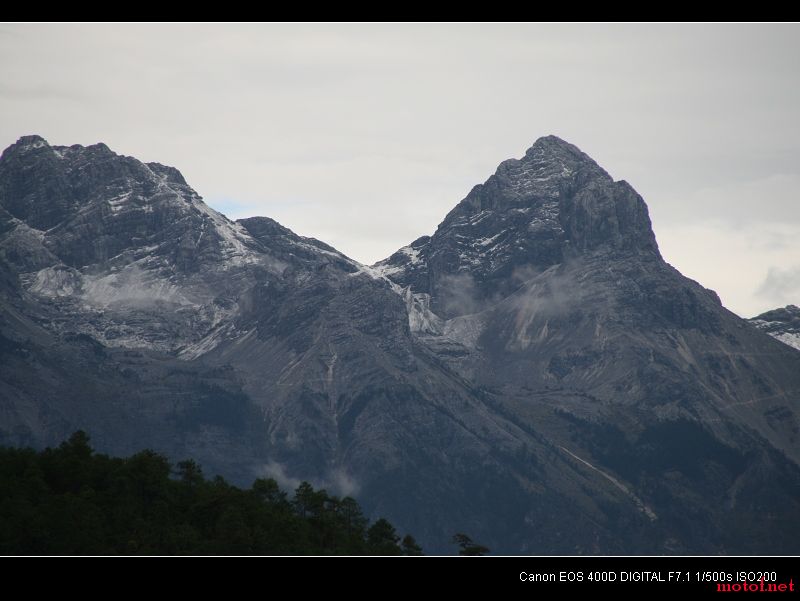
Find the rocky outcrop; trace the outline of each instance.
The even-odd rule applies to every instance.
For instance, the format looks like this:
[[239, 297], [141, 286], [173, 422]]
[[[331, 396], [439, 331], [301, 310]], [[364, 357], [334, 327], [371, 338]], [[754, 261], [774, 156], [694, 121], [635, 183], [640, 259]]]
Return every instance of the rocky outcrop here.
[[785, 307], [768, 311], [748, 320], [758, 328], [780, 341], [796, 349], [800, 350], [800, 308], [795, 305], [788, 305]]
[[522, 159], [505, 160], [485, 183], [477, 186], [448, 214], [432, 236], [420, 238], [374, 266], [400, 285], [410, 285], [416, 293], [431, 294], [434, 311], [449, 316], [474, 312], [475, 303], [494, 302], [512, 292], [525, 277], [590, 252], [618, 253], [631, 252], [659, 257], [645, 203], [626, 182], [616, 182], [590, 158], [575, 147], [553, 136], [537, 140]]

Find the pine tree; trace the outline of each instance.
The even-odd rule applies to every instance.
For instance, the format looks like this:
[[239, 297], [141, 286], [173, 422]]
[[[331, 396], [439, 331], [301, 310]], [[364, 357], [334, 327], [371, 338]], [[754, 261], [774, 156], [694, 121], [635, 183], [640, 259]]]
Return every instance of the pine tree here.
[[461, 533], [458, 533], [453, 536], [453, 542], [460, 547], [459, 555], [466, 556], [482, 556], [490, 552], [490, 548], [473, 542], [471, 538], [465, 534]]
[[395, 529], [385, 518], [380, 518], [367, 530], [367, 542], [371, 552], [380, 555], [400, 555], [402, 551], [398, 544], [400, 538], [397, 534]]
[[401, 546], [403, 555], [412, 556], [419, 556], [423, 555], [423, 550], [417, 543], [413, 536], [407, 535], [402, 539]]

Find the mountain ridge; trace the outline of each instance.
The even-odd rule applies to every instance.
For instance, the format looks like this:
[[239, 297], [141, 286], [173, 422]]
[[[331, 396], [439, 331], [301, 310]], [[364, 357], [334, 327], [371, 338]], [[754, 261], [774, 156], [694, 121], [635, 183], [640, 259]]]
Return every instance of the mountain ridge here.
[[624, 180], [616, 181], [578, 148], [552, 136], [538, 139], [522, 158], [506, 160], [449, 212], [432, 235], [419, 238], [373, 266], [361, 265], [324, 243], [300, 236], [265, 216], [231, 221], [205, 205], [176, 169], [117, 155], [104, 145], [51, 147], [40, 137], [26, 137], [0, 157], [0, 442], [41, 446], [60, 440], [77, 428], [86, 429], [102, 450], [123, 453], [147, 446], [179, 459], [188, 454], [239, 483], [265, 474], [290, 483], [301, 479], [359, 499], [369, 516], [384, 516], [417, 536], [427, 550], [447, 552], [453, 531], [467, 531], [500, 553], [796, 553], [800, 481], [800, 355], [723, 308], [716, 295], [663, 262], [644, 201]]

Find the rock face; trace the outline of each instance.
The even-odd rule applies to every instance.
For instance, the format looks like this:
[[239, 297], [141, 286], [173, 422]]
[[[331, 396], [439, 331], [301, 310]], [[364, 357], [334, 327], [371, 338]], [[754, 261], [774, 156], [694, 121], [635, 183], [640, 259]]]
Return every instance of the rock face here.
[[521, 160], [511, 159], [503, 162], [485, 183], [477, 186], [447, 215], [433, 236], [420, 238], [374, 266], [394, 281], [419, 293], [432, 295], [432, 309], [438, 314], [449, 317], [472, 312], [484, 302], [491, 303], [512, 292], [533, 269], [542, 270], [590, 252], [605, 251], [631, 251], [659, 257], [645, 203], [626, 182], [616, 182], [590, 158], [575, 147], [553, 136], [538, 139]]
[[627, 183], [615, 180], [577, 148], [555, 137], [542, 138], [519, 160], [508, 160], [451, 211], [433, 235], [420, 238], [372, 267], [363, 266], [316, 239], [302, 237], [264, 217], [232, 222], [205, 205], [176, 169], [116, 155], [103, 145], [54, 147], [31, 135], [3, 152], [0, 165], [0, 443], [42, 445], [56, 443], [77, 427], [87, 429], [100, 449], [121, 453], [151, 446], [177, 459], [194, 455], [208, 469], [245, 484], [267, 474], [289, 486], [302, 479], [357, 498], [374, 517], [385, 516], [423, 542], [428, 552], [452, 552], [451, 535], [460, 530], [501, 553], [797, 553], [800, 530], [800, 354], [723, 308], [713, 292], [684, 277], [661, 259], [643, 200]]
[[800, 308], [795, 305], [788, 305], [785, 307], [776, 309], [766, 312], [748, 320], [754, 325], [763, 331], [784, 343], [796, 349], [800, 350]]

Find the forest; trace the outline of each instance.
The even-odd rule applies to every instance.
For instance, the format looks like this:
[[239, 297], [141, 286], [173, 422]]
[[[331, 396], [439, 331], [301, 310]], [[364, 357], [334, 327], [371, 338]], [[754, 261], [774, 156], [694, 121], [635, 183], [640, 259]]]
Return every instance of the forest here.
[[86, 432], [78, 431], [56, 448], [41, 450], [0, 447], [0, 555], [422, 555], [422, 549], [411, 535], [400, 536], [387, 520], [379, 519], [370, 523], [353, 497], [338, 498], [303, 481], [290, 496], [272, 479], [257, 479], [247, 491], [230, 484], [220, 477], [206, 478], [194, 460], [181, 461], [174, 467], [165, 456], [147, 449], [123, 459], [94, 452]]

